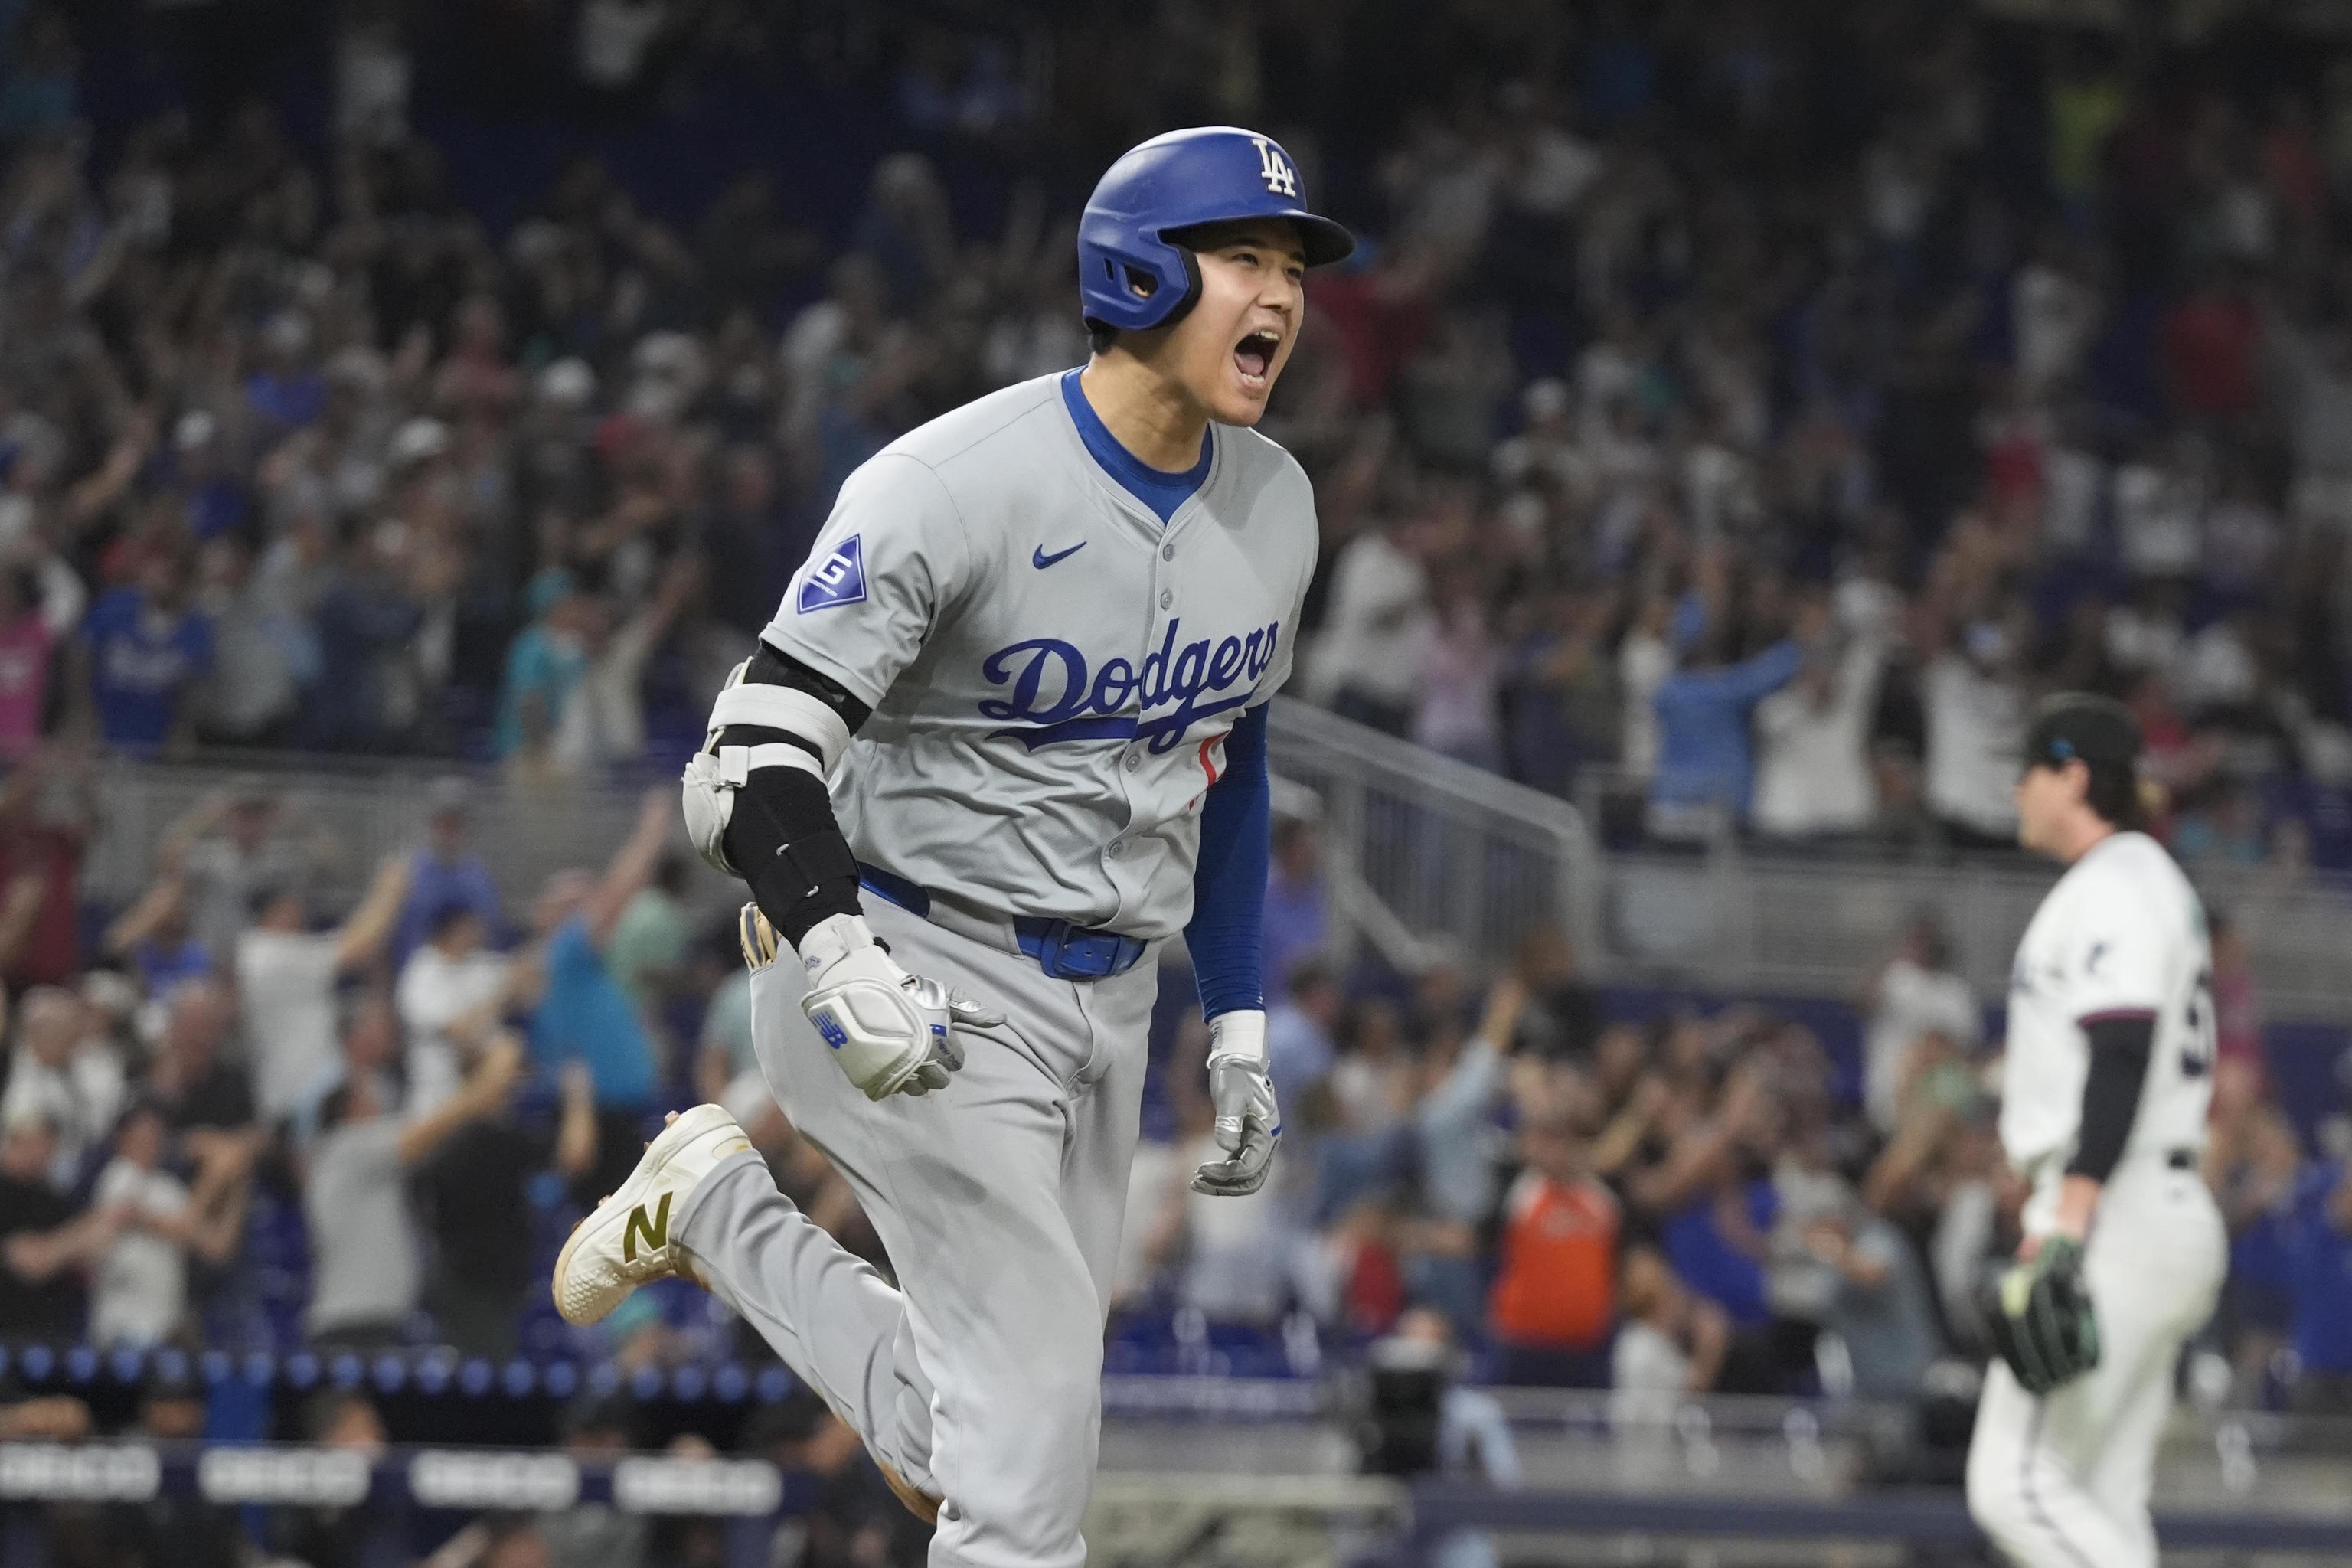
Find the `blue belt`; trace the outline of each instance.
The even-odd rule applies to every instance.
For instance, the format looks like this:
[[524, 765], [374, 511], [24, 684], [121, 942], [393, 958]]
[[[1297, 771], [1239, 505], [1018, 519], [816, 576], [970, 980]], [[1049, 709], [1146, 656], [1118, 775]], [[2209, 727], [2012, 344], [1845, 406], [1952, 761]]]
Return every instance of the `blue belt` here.
[[[1094, 980], [1118, 975], [1136, 966], [1148, 947], [1142, 940], [1108, 931], [1078, 927], [1066, 920], [1014, 916], [1009, 922], [1021, 952], [1037, 962], [1048, 977], [1067, 980]], [[919, 884], [877, 867], [859, 861], [860, 885], [878, 897], [923, 919], [932, 918], [932, 895]]]

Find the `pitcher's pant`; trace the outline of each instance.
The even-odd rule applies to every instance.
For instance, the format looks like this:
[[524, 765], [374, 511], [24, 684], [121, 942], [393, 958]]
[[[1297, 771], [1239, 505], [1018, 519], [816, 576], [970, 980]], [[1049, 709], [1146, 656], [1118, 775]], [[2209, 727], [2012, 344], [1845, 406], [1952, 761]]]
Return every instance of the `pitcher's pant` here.
[[798, 1008], [806, 979], [790, 952], [752, 975], [752, 1032], [764, 1077], [788, 1118], [850, 1182], [898, 1273], [898, 1289], [837, 1246], [781, 1195], [755, 1155], [740, 1155], [704, 1179], [681, 1212], [678, 1233], [700, 1276], [911, 1485], [945, 1500], [929, 1559], [935, 1568], [1076, 1568], [1086, 1558], [1080, 1530], [1097, 1458], [1102, 1338], [1139, 1121], [1149, 1018], [1158, 983], [1151, 955], [1124, 975], [1090, 983], [1051, 980], [1034, 961], [950, 932], [871, 898], [866, 919], [902, 965], [1002, 1010], [1004, 1027], [959, 1034], [967, 1062], [944, 1092], [871, 1102], [849, 1082]]
[[2042, 1398], [2026, 1394], [2004, 1363], [1992, 1363], [1978, 1413], [1966, 1471], [1968, 1500], [1975, 1521], [2020, 1568], [2155, 1568], [2158, 1554], [2148, 1507], [2157, 1447], [2171, 1407], [2175, 1364], [2182, 1345], [2211, 1316], [2227, 1265], [2224, 1223], [2196, 1170], [2172, 1170], [2159, 1158], [2142, 1155], [2117, 1168], [2103, 1194], [2084, 1263], [2101, 1335], [2101, 1360], [2093, 1372]]

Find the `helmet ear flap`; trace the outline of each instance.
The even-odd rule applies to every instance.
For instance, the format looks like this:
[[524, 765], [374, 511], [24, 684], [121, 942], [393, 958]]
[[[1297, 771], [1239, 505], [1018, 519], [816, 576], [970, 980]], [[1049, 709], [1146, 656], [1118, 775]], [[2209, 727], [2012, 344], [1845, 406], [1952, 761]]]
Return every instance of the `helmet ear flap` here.
[[1103, 329], [1145, 331], [1171, 325], [1183, 317], [1198, 302], [1202, 282], [1194, 253], [1181, 246], [1168, 242], [1164, 247], [1175, 255], [1182, 270], [1183, 291], [1163, 308], [1156, 310], [1172, 280], [1165, 268], [1139, 262], [1123, 254], [1104, 253], [1088, 259], [1102, 268], [1102, 282], [1096, 303], [1108, 307], [1115, 303], [1138, 319], [1123, 323], [1108, 319], [1108, 310], [1082, 310], [1082, 321], [1089, 331]]
[[1183, 268], [1186, 286], [1183, 295], [1158, 324], [1164, 327], [1172, 325], [1181, 320], [1199, 300], [1202, 287], [1202, 277], [1195, 254], [1188, 246], [1177, 245], [1175, 248]]

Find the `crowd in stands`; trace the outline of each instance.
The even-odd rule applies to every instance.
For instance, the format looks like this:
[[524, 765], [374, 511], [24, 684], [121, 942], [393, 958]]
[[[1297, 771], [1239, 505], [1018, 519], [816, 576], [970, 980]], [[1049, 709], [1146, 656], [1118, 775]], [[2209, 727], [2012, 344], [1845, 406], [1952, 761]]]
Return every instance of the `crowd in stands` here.
[[[771, 614], [845, 475], [901, 430], [992, 387], [1079, 362], [1071, 223], [1087, 182], [1122, 146], [1171, 124], [1227, 119], [1282, 134], [1317, 199], [1367, 234], [1359, 261], [1310, 282], [1310, 321], [1265, 424], [1315, 478], [1324, 540], [1298, 685], [1305, 697], [1473, 764], [1591, 803], [1622, 840], [1753, 839], [1922, 855], [2007, 845], [2016, 735], [2043, 689], [2111, 690], [2139, 714], [2183, 858], [2292, 878], [2352, 862], [2352, 278], [2336, 258], [2352, 184], [2352, 71], [2275, 38], [2248, 44], [2259, 68], [1942, 9], [1826, 0], [1782, 26], [1767, 6], [1192, 6], [1003, 35], [733, 0], [468, 7], [420, 3], [296, 9], [331, 62], [323, 126], [289, 128], [232, 5], [170, 7], [218, 69], [189, 110], [130, 112], [108, 7], [0, 6], [0, 944], [8, 1070], [0, 1097], [0, 1339], [590, 1352], [644, 1366], [758, 1351], [686, 1288], [649, 1292], [586, 1345], [537, 1303], [551, 1241], [633, 1161], [649, 1117], [704, 1098], [738, 1105], [789, 1194], [855, 1249], [877, 1252], [851, 1194], [759, 1090], [741, 964], [674, 858], [665, 786], [602, 868], [499, 889], [469, 847], [467, 783], [436, 785], [427, 831], [343, 910], [306, 898], [331, 846], [273, 785], [240, 784], [163, 834], [151, 886], [119, 910], [83, 907], [90, 768], [227, 747], [495, 763], [508, 791], [637, 786], [699, 742], [709, 696]], [[1740, 1005], [1631, 1021], [1585, 985], [1558, 935], [1395, 976], [1335, 963], [1312, 821], [1284, 821], [1269, 900], [1270, 1046], [1290, 1130], [1265, 1194], [1213, 1202], [1183, 1187], [1207, 1131], [1198, 1020], [1167, 1010], [1113, 1331], [1214, 1362], [1217, 1327], [1347, 1343], [1411, 1323], [1465, 1343], [1497, 1378], [1611, 1388], [1635, 1412], [1687, 1392], [1830, 1390], [1900, 1400], [1981, 1346], [1973, 1290], [2015, 1212], [1991, 1129], [1987, 1016], [1924, 919], [1864, 989], [1857, 1061], [1774, 1010]], [[2236, 1238], [2218, 1350], [2244, 1399], [2352, 1409], [2352, 1150], [2308, 1147], [2279, 1110], [2243, 953], [2216, 928], [2221, 1037], [2211, 1171]], [[705, 203], [583, 153], [541, 182], [487, 168], [499, 115], [550, 118], [601, 146], [731, 94], [780, 102], [860, 103], [849, 165], [677, 170]], [[799, 1409], [772, 1446], [838, 1478], [848, 1536], [882, 1525], [837, 1423]], [[591, 1559], [525, 1523], [468, 1539], [469, 1561], [511, 1568]]]
[[[900, 430], [992, 387], [1083, 358], [1072, 297], [1071, 181], [1162, 119], [1280, 120], [1314, 191], [1370, 236], [1357, 263], [1315, 280], [1312, 317], [1266, 423], [1316, 478], [1325, 542], [1300, 689], [1318, 701], [1541, 788], [1608, 803], [1620, 835], [1963, 848], [2007, 842], [2009, 760], [2034, 696], [2059, 686], [2114, 691], [2140, 714], [2183, 853], [2230, 864], [2352, 865], [2352, 616], [2347, 616], [2352, 289], [2330, 252], [2352, 174], [2352, 74], [2317, 71], [2284, 37], [2249, 42], [2260, 67], [1951, 15], [1827, 3], [1783, 27], [1749, 5], [1715, 27], [1694, 6], [1594, 16], [1442, 6], [1318, 53], [1286, 18], [1169, 12], [1136, 91], [1107, 102], [1085, 72], [1014, 68], [1005, 50], [1084, 52], [1091, 34], [986, 37], [909, 23], [866, 63], [867, 133], [912, 145], [787, 200], [777, 171], [747, 160], [697, 212], [583, 153], [535, 187], [469, 169], [465, 126], [430, 141], [419, 119], [518, 110], [454, 59], [529, 58], [587, 96], [536, 106], [584, 129], [661, 119], [661, 102], [789, 87], [835, 43], [826, 14], [604, 0], [535, 21], [432, 4], [343, 6], [311, 28], [337, 63], [319, 146], [297, 142], [268, 101], [110, 121], [101, 148], [76, 118], [75, 48], [115, 54], [43, 6], [18, 16], [9, 50], [0, 495], [1, 747], [63, 731], [142, 756], [202, 743], [493, 757], [533, 784], [611, 777], [692, 745], [709, 691], [768, 616], [845, 474]], [[1354, 49], [1427, 60], [1402, 104]], [[1214, 61], [1205, 91], [1171, 63]]]

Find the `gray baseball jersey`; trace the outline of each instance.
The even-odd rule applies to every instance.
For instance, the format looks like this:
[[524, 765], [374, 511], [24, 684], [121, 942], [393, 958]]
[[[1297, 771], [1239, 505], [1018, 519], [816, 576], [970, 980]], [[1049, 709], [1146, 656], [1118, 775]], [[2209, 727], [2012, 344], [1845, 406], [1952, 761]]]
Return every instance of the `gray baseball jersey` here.
[[1310, 484], [1280, 447], [1247, 429], [1212, 426], [1209, 476], [1165, 524], [1105, 473], [1086, 447], [1052, 375], [993, 393], [905, 435], [853, 473], [762, 640], [842, 684], [874, 710], [833, 776], [834, 805], [856, 857], [928, 888], [1003, 914], [1058, 918], [1150, 941], [1178, 932], [1190, 918], [1202, 795], [1223, 770], [1223, 741], [1244, 709], [1265, 700], [1286, 679], [1318, 542]]

